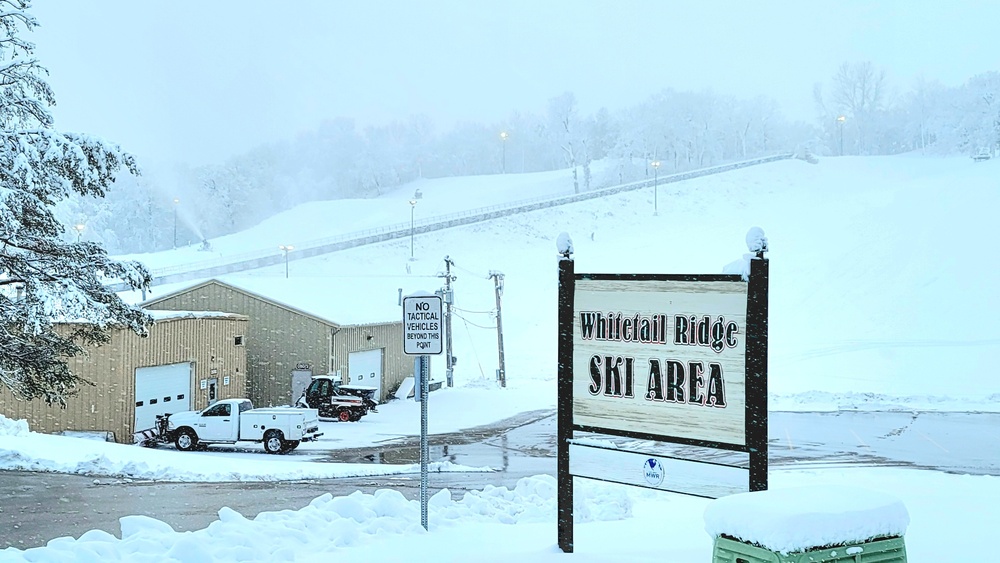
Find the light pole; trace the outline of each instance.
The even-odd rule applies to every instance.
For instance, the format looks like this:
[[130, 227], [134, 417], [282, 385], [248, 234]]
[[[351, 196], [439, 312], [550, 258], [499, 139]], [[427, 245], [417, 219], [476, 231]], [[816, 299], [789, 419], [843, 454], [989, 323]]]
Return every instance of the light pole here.
[[414, 261], [414, 229], [415, 207], [418, 201], [412, 198], [409, 202], [411, 206], [411, 237], [410, 235], [411, 243], [411, 254], [410, 261]]
[[502, 143], [502, 174], [505, 174], [505, 148], [506, 142], [510, 135], [505, 131], [500, 132], [500, 136]]
[[653, 160], [650, 164], [654, 170], [654, 216], [658, 215], [658, 187], [657, 183], [658, 177], [658, 169], [660, 165], [660, 160]]
[[294, 246], [290, 245], [279, 245], [279, 248], [284, 254], [285, 270], [286, 278], [287, 280], [289, 276], [288, 263], [288, 253], [294, 249]]
[[173, 210], [173, 248], [176, 249], [177, 247], [177, 207], [179, 203], [179, 199], [174, 197], [173, 202], [174, 205]]
[[843, 136], [843, 132], [844, 124], [846, 120], [846, 116], [841, 115], [836, 118], [839, 126], [839, 132], [840, 156], [844, 156]]
[[73, 228], [77, 231], [78, 235], [78, 244], [81, 240], [82, 234], [85, 228], [85, 225], [81, 223], [77, 223]]

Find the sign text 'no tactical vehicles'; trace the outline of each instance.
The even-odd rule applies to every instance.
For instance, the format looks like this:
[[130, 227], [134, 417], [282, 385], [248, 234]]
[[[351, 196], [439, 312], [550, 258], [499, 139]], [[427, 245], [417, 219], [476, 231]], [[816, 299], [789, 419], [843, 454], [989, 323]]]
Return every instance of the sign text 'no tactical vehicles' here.
[[442, 300], [440, 296], [412, 296], [403, 298], [404, 353], [408, 355], [426, 355], [442, 353]]

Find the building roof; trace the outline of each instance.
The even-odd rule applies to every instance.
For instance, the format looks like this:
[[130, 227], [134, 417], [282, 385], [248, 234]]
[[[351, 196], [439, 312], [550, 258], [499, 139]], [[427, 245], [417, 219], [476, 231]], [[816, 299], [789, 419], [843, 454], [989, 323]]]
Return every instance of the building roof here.
[[399, 289], [406, 295], [410, 293], [398, 278], [360, 278], [351, 277], [303, 276], [292, 278], [277, 278], [233, 275], [210, 279], [157, 287], [167, 292], [140, 304], [147, 306], [210, 284], [217, 284], [254, 297], [334, 327], [353, 325], [371, 325], [402, 321], [402, 309], [399, 302]]

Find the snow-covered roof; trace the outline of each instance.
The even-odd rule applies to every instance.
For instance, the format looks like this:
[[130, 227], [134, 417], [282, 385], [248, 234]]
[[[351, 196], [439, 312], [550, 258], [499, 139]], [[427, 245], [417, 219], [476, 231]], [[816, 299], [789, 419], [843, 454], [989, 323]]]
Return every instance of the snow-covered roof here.
[[149, 304], [212, 282], [218, 282], [335, 326], [378, 324], [402, 321], [402, 310], [399, 300], [399, 289], [403, 288], [403, 295], [418, 289], [409, 279], [402, 285], [399, 278], [300, 276], [289, 278], [276, 278], [233, 275], [183, 283], [154, 287], [159, 295], [154, 294], [144, 303]]
[[244, 319], [249, 318], [244, 315], [226, 312], [210, 311], [177, 311], [163, 310], [143, 309], [156, 321], [170, 320], [184, 318], [233, 318]]

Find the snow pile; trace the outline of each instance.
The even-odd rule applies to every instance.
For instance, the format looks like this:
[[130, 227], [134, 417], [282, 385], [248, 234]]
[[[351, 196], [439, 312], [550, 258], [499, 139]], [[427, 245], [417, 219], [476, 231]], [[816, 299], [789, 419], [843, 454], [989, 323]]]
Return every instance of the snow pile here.
[[745, 240], [748, 250], [754, 253], [769, 251], [768, 240], [763, 231], [760, 227], [751, 227], [746, 235]]
[[749, 281], [750, 269], [750, 261], [754, 258], [754, 254], [746, 253], [741, 258], [727, 264], [722, 268], [722, 274], [729, 275], [740, 275], [745, 281]]
[[[274, 511], [249, 519], [225, 507], [218, 512], [218, 520], [198, 532], [175, 532], [166, 523], [138, 515], [121, 519], [123, 540], [101, 531], [88, 531], [77, 540], [67, 537], [52, 540], [47, 546], [25, 550], [0, 549], [0, 563], [31, 561], [85, 563], [110, 561], [228, 563], [239, 561], [316, 561], [339, 560], [511, 563], [606, 562], [610, 561], [698, 563], [711, 561], [712, 541], [697, 515], [714, 501], [619, 485], [633, 500], [630, 517], [612, 521], [583, 522], [577, 517], [574, 536], [575, 554], [569, 558], [556, 548], [556, 515], [550, 478], [531, 478], [511, 489], [486, 490], [453, 502], [445, 492], [434, 496], [429, 506], [430, 534], [419, 527], [419, 505], [389, 490], [333, 498], [325, 494], [297, 511]], [[859, 486], [890, 493], [904, 500], [913, 520], [907, 530], [906, 549], [910, 561], [982, 561], [982, 539], [995, 534], [1000, 479], [920, 470], [866, 467], [853, 469], [774, 471], [770, 479], [774, 491], [788, 490], [791, 498], [802, 501], [798, 487], [823, 485], [830, 488]], [[608, 499], [603, 488], [584, 488], [578, 479], [575, 497], [593, 513], [604, 510]], [[532, 522], [547, 511], [549, 516], [541, 522]], [[824, 503], [828, 513], [836, 505]]]
[[21, 437], [29, 435], [29, 428], [27, 422], [24, 420], [19, 420], [9, 419], [0, 414], [0, 436], [17, 436]]
[[713, 537], [727, 535], [783, 553], [803, 551], [818, 547], [868, 541], [873, 538], [904, 535], [909, 522], [909, 516], [906, 508], [900, 500], [888, 494], [847, 486], [806, 486], [739, 494], [721, 498], [710, 503], [704, 514], [706, 531]]
[[729, 275], [741, 275], [745, 282], [749, 280], [750, 270], [750, 262], [758, 253], [769, 251], [768, 240], [761, 228], [757, 227], [752, 227], [747, 233], [745, 238], [747, 247], [750, 253], [745, 254], [739, 259], [724, 266], [722, 273]]
[[[550, 475], [540, 475], [526, 479], [520, 479], [513, 490], [502, 487], [487, 486], [483, 491], [469, 491], [455, 507], [457, 517], [469, 518], [468, 511], [487, 522], [498, 522], [506, 524], [549, 522], [553, 520], [557, 510], [557, 480]], [[625, 489], [585, 481], [581, 481], [575, 488], [574, 501], [574, 518], [576, 522], [611, 521], [632, 517], [632, 502]], [[438, 507], [443, 511], [448, 511], [449, 507]], [[458, 512], [467, 513], [462, 516]]]
[[556, 245], [559, 254], [564, 256], [573, 254], [573, 245], [572, 240], [569, 234], [565, 232], [561, 232], [557, 238]]
[[[218, 519], [204, 529], [192, 532], [177, 532], [164, 522], [144, 516], [129, 516], [121, 519], [121, 540], [103, 531], [89, 531], [77, 539], [59, 538], [42, 547], [21, 551], [11, 548], [0, 552], [0, 560], [11, 563], [25, 561], [69, 561], [84, 563], [111, 561], [246, 561], [292, 561], [305, 554], [318, 560], [345, 547], [369, 544], [376, 538], [383, 543], [389, 536], [426, 533], [420, 525], [420, 504], [393, 490], [379, 490], [371, 495], [357, 492], [345, 497], [319, 496], [303, 509], [261, 513], [252, 520], [229, 508], [221, 508]], [[550, 475], [520, 479], [514, 489], [489, 487], [483, 491], [467, 493], [461, 501], [453, 501], [447, 488], [433, 495], [428, 504], [430, 529], [449, 528], [477, 522], [516, 524], [554, 521], [556, 512], [556, 481]], [[580, 487], [577, 497], [593, 518], [621, 519], [630, 516], [630, 504], [625, 494], [603, 486], [590, 488]]]

